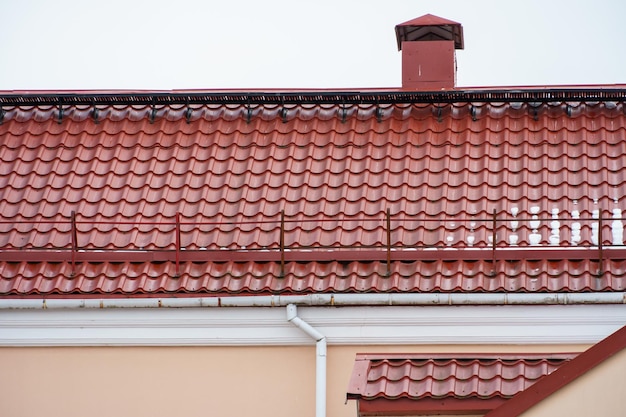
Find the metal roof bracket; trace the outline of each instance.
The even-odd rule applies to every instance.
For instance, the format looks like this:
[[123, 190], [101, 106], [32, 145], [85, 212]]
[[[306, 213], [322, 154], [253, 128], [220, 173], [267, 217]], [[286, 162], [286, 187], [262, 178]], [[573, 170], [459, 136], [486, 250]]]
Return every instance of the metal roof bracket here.
[[494, 278], [497, 274], [497, 267], [496, 269], [497, 263], [496, 251], [497, 245], [497, 213], [496, 209], [493, 209], [492, 218], [492, 234], [491, 239], [492, 237], [492, 264], [493, 268], [490, 274]]
[[177, 211], [175, 219], [175, 244], [176, 248], [175, 261], [175, 276], [176, 278], [180, 277], [180, 262], [181, 240], [181, 213]]
[[470, 105], [469, 110], [470, 110], [470, 114], [473, 122], [477, 120], [477, 108], [472, 105]]
[[249, 124], [251, 120], [252, 115], [252, 111], [249, 100], [248, 101], [245, 106], [246, 111], [245, 116], [245, 120], [247, 124]]
[[64, 115], [64, 111], [63, 107], [61, 103], [59, 103], [58, 108], [59, 109], [58, 114], [57, 122], [58, 124], [62, 124], [63, 117]]
[[280, 213], [280, 235], [279, 239], [280, 251], [280, 278], [284, 277], [285, 273], [285, 213], [283, 208]]
[[342, 101], [340, 108], [338, 111], [338, 112], [340, 116], [341, 123], [345, 123], [347, 118], [347, 112], [344, 101]]
[[94, 104], [93, 108], [94, 107], [91, 114], [92, 116], [92, 118], [95, 124], [99, 124], [99, 110]]
[[378, 123], [382, 122], [383, 117], [383, 113], [384, 114], [382, 109], [377, 102], [375, 113], [375, 116]]
[[[598, 258], [599, 256], [598, 263], [598, 269], [597, 274], [600, 278], [603, 274], [603, 256], [604, 258], [603, 249], [603, 241], [602, 237], [603, 223], [603, 217], [601, 213], [598, 220]], [[600, 214], [602, 211], [600, 208]]]
[[71, 215], [70, 219], [71, 223], [71, 252], [71, 270], [70, 277], [73, 278], [76, 274], [76, 255], [78, 251], [77, 233], [76, 218], [76, 212], [71, 210]]
[[152, 124], [154, 123], [156, 116], [157, 112], [156, 107], [154, 104], [152, 104], [150, 113], [149, 114], [149, 123]]
[[387, 246], [386, 251], [387, 249], [386, 268], [386, 275], [387, 277], [391, 276], [391, 219], [390, 210], [391, 209], [387, 208], [386, 213], [386, 234]]
[[542, 105], [541, 104], [540, 102], [530, 102], [528, 103], [529, 109], [529, 113], [531, 113], [534, 121], [538, 121], [538, 107]]
[[287, 118], [288, 116], [288, 110], [287, 108], [283, 106], [281, 109], [280, 113], [282, 122], [285, 123], [289, 120]]

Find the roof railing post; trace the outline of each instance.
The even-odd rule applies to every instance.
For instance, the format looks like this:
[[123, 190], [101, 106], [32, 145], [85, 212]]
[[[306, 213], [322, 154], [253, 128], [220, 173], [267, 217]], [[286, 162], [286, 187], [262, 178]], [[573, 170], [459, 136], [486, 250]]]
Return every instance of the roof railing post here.
[[599, 276], [603, 275], [603, 211], [600, 207], [600, 213], [598, 221], [598, 247], [599, 265], [597, 274]]
[[71, 247], [72, 245], [71, 252], [71, 277], [75, 276], [76, 271], [75, 266], [76, 268], [76, 257], [78, 248], [77, 241], [76, 213], [75, 211], [71, 211], [70, 221], [71, 225]]
[[180, 220], [181, 216], [180, 212], [176, 212], [175, 229], [175, 248], [176, 252], [175, 257], [175, 271], [176, 277], [180, 277], [180, 260], [181, 238], [181, 222]]
[[497, 234], [497, 214], [496, 209], [493, 209], [492, 220], [492, 259], [493, 263], [494, 273], [495, 275], [496, 267], [496, 256]]
[[387, 267], [386, 275], [389, 276], [391, 275], [391, 227], [390, 210], [391, 209], [387, 208], [386, 213], [386, 232], [387, 250], [386, 268]]
[[280, 276], [284, 278], [285, 272], [285, 214], [284, 210], [281, 210], [280, 217], [280, 236], [279, 240], [280, 250]]

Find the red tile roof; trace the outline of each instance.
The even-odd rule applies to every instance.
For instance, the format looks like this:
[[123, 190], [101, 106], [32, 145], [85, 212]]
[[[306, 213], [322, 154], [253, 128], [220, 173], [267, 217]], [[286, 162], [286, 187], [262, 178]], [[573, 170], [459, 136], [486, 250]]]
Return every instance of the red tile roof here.
[[575, 355], [568, 354], [540, 354], [518, 355], [508, 354], [492, 355], [481, 355], [437, 354], [433, 355], [397, 354], [359, 354], [356, 359], [347, 394], [348, 398], [358, 400], [360, 415], [376, 415], [387, 414], [392, 415], [401, 410], [423, 414], [454, 412], [481, 413], [494, 408], [527, 388], [554, 371]]
[[[610, 209], [623, 206], [626, 181], [624, 167], [626, 119], [623, 101], [442, 103], [343, 104], [336, 98], [336, 104], [311, 104], [99, 105], [97, 114], [90, 105], [49, 106], [3, 106], [0, 128], [0, 293], [9, 295], [203, 292], [224, 294], [329, 291], [623, 291], [626, 253], [623, 248], [591, 248], [592, 209], [603, 209], [602, 244], [611, 244]], [[557, 208], [561, 225], [556, 252], [522, 256], [504, 252], [511, 232], [511, 208], [518, 207], [519, 249], [528, 249], [529, 211], [533, 205], [540, 209], [542, 245], [547, 248], [552, 209]], [[580, 210], [581, 238], [575, 255], [558, 251], [570, 248], [573, 208]], [[490, 252], [495, 212], [497, 252]], [[473, 236], [472, 248], [485, 251], [468, 252], [468, 236]]]
[[[283, 273], [278, 262], [182, 262], [177, 273], [175, 262], [80, 262], [74, 267], [68, 262], [0, 262], [0, 294], [39, 295], [53, 294], [112, 295], [223, 294], [304, 294], [318, 292], [330, 293], [387, 292], [579, 292], [626, 290], [626, 276], [624, 261], [610, 263], [616, 266], [600, 277], [588, 270], [597, 268], [597, 261], [525, 261], [501, 261], [494, 272], [491, 261], [432, 261], [392, 262], [389, 276], [384, 262], [287, 262]], [[572, 267], [567, 274], [561, 270], [566, 264]]]

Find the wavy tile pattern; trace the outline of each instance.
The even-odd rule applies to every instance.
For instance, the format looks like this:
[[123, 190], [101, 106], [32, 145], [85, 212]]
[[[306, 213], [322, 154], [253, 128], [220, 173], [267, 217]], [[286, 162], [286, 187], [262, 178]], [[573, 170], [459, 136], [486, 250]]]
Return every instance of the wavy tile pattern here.
[[393, 262], [391, 273], [387, 275], [386, 264], [381, 262], [287, 262], [283, 276], [277, 262], [181, 262], [178, 276], [173, 262], [125, 262], [77, 263], [75, 267], [65, 262], [48, 263], [12, 262], [0, 263], [0, 294], [23, 295], [118, 295], [233, 294], [253, 294], [257, 295], [282, 294], [304, 294], [318, 292], [366, 293], [385, 292], [601, 292], [626, 290], [626, 261], [611, 261], [611, 273], [595, 274], [598, 266], [596, 261], [539, 261], [523, 260], [499, 262], [495, 268], [489, 261], [477, 261]]
[[[592, 244], [592, 211], [600, 208], [607, 218], [612, 208], [626, 208], [626, 120], [624, 103], [604, 103], [396, 105], [375, 106], [307, 105], [285, 107], [269, 106], [206, 105], [193, 107], [188, 121], [185, 106], [160, 107], [116, 106], [100, 107], [96, 121], [90, 107], [67, 107], [60, 120], [57, 107], [6, 107], [0, 129], [0, 248], [69, 248], [72, 243], [71, 212], [76, 212], [77, 247], [91, 249], [175, 249], [177, 212], [181, 214], [181, 245], [188, 249], [278, 248], [281, 234], [281, 210], [285, 215], [285, 245], [291, 247], [386, 246], [386, 211], [390, 211], [391, 245], [488, 245], [494, 233], [491, 220], [495, 210], [497, 245], [509, 245], [511, 208], [519, 208], [518, 244], [528, 245], [530, 207], [539, 206], [541, 243], [547, 246], [553, 208], [560, 217], [558, 245], [570, 245], [573, 209], [581, 211], [581, 245]], [[79, 292], [110, 291], [149, 292], [158, 291], [262, 291], [247, 281], [250, 277], [265, 277], [264, 291], [441, 291], [542, 291], [552, 287], [572, 290], [623, 289], [623, 265], [595, 280], [591, 272], [571, 273], [571, 264], [558, 263], [534, 274], [543, 277], [535, 284], [531, 274], [516, 275], [517, 265], [500, 266], [496, 281], [491, 281], [468, 264], [458, 262], [450, 275], [440, 264], [414, 263], [394, 265], [393, 286], [379, 277], [380, 263], [291, 265], [292, 270], [307, 269], [305, 284], [297, 273], [289, 272], [293, 279], [276, 280], [276, 265], [248, 262], [220, 275], [223, 265], [207, 264], [198, 283], [193, 265], [185, 265], [182, 280], [140, 285], [120, 267], [120, 275], [110, 276], [118, 268], [112, 264], [81, 264], [75, 279], [65, 272], [68, 265], [4, 264], [0, 268], [21, 273], [1, 276], [3, 293], [50, 292], [66, 287]], [[171, 263], [134, 265], [140, 277], [171, 277]], [[606, 220], [601, 235], [604, 244], [611, 244], [611, 224]], [[365, 274], [367, 283], [349, 278]]]
[[430, 398], [438, 399], [449, 398], [459, 399], [474, 398], [484, 399], [497, 397], [509, 398], [526, 389], [542, 377], [556, 370], [567, 359], [543, 359], [507, 358], [498, 357], [490, 358], [467, 358], [461, 359], [452, 357], [448, 359], [383, 359], [370, 361], [365, 386], [361, 394], [363, 399], [386, 398], [390, 399], [405, 398], [415, 399]]

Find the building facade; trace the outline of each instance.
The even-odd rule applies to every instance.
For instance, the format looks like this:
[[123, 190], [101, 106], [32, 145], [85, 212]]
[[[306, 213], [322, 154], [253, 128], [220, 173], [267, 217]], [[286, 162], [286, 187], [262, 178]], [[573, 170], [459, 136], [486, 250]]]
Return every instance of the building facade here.
[[[0, 94], [0, 321], [0, 415], [123, 415], [322, 416], [457, 414], [496, 416], [508, 407], [539, 417], [568, 401], [567, 416], [587, 410], [572, 399], [605, 398], [599, 393], [584, 397], [601, 380], [608, 384], [605, 415], [621, 415], [624, 386], [618, 379], [624, 364], [620, 329], [625, 325], [626, 254], [622, 213], [626, 191], [626, 111], [624, 86], [501, 88], [460, 88], [455, 85], [455, 49], [463, 49], [463, 32], [459, 23], [428, 15], [395, 27], [403, 58], [403, 86], [396, 89], [353, 91], [8, 92]], [[529, 388], [560, 371], [579, 374], [549, 397], [522, 401]], [[357, 373], [365, 358], [374, 358], [379, 391], [369, 396], [353, 387], [367, 387], [368, 374]], [[423, 384], [444, 380], [449, 388], [469, 379], [468, 391], [438, 393]], [[442, 379], [433, 372], [419, 379], [411, 374], [427, 368], [449, 375]], [[590, 350], [609, 345], [612, 355]], [[587, 350], [596, 362], [577, 359]]]

